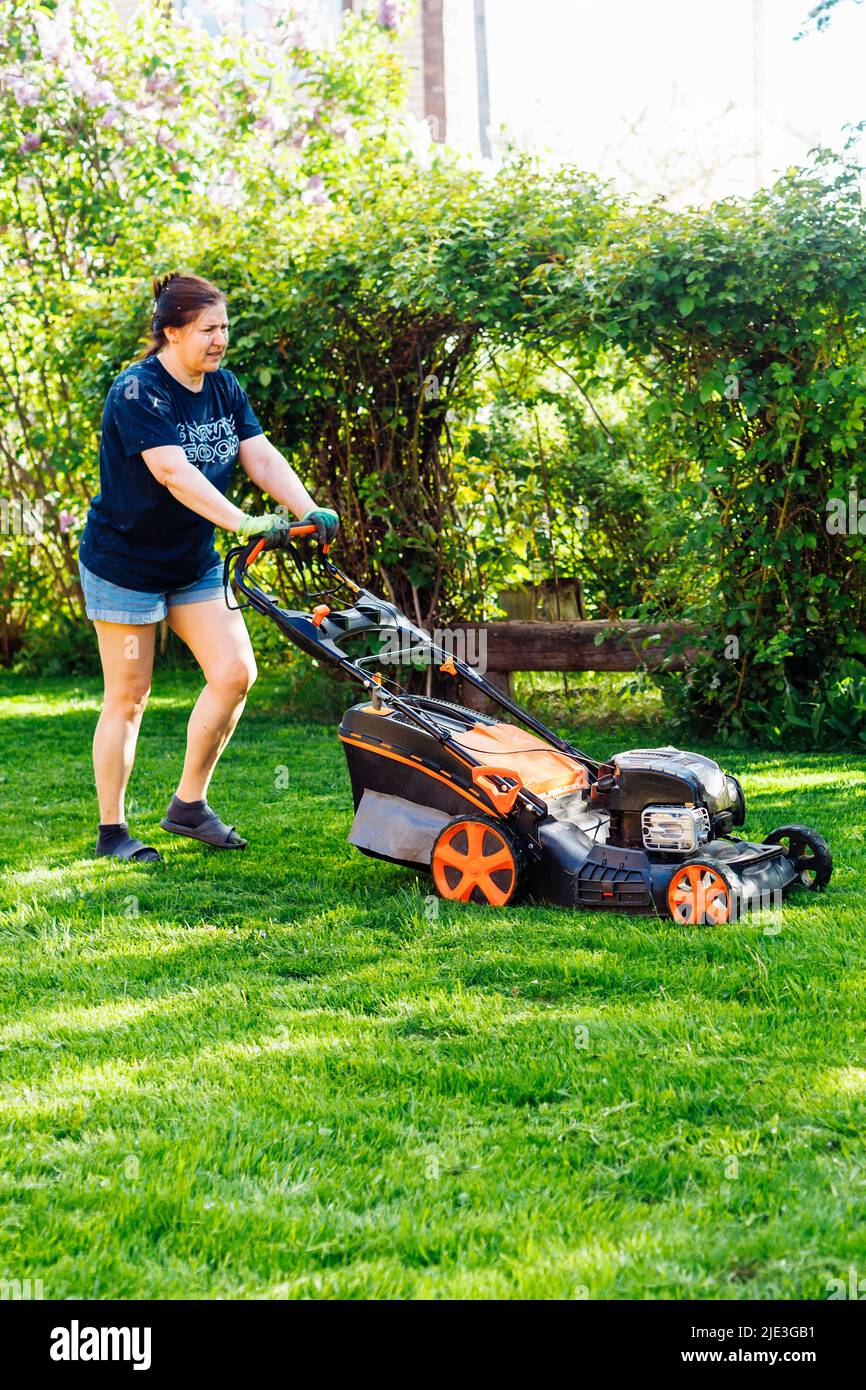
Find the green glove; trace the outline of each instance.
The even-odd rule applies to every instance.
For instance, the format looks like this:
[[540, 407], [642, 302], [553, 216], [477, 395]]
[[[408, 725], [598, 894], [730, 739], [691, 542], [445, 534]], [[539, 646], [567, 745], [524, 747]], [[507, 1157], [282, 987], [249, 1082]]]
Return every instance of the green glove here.
[[236, 533], [244, 542], [255, 536], [263, 536], [272, 541], [280, 537], [288, 530], [289, 524], [288, 518], [283, 514], [268, 514], [260, 516], [245, 515], [236, 529]]
[[306, 512], [300, 519], [301, 524], [315, 524], [318, 539], [320, 543], [329, 543], [337, 533], [339, 526], [339, 518], [335, 511], [325, 508], [313, 508]]

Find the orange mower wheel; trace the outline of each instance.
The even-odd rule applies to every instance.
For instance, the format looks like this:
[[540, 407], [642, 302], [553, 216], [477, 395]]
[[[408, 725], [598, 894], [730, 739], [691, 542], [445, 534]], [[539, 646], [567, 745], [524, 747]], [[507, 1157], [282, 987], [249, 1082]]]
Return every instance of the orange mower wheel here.
[[717, 864], [707, 861], [694, 861], [677, 867], [669, 883], [667, 899], [671, 914], [676, 921], [689, 924], [710, 925], [721, 925], [737, 919], [738, 900], [735, 888]]
[[460, 817], [448, 822], [438, 834], [431, 854], [431, 870], [436, 891], [445, 899], [502, 906], [514, 901], [522, 885], [522, 857], [518, 840], [506, 827], [489, 818], [480, 817]]

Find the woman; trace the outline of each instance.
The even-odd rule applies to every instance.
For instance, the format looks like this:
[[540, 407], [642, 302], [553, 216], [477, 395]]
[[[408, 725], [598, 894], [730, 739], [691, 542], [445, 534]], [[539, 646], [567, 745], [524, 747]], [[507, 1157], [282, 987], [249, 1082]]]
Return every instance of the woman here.
[[165, 830], [223, 849], [243, 849], [247, 843], [209, 807], [205, 796], [213, 771], [235, 728], [256, 673], [254, 655], [241, 613], [226, 606], [221, 565], [214, 547], [215, 525], [243, 538], [277, 535], [290, 525], [284, 514], [247, 515], [225, 498], [237, 461], [262, 491], [305, 522], [315, 524], [321, 541], [330, 540], [339, 528], [337, 514], [317, 506], [285, 459], [266, 437], [237, 379], [221, 366], [229, 335], [225, 295], [199, 276], [175, 273], [155, 282], [151, 340], [144, 357], [118, 376], [108, 394], [102, 420], [99, 493], [92, 501], [80, 546], [79, 565], [87, 616], [95, 622], [105, 685], [104, 699], [92, 746], [100, 815], [96, 853], [136, 861], [161, 860], [160, 852], [130, 835], [124, 816], [124, 799], [141, 719], [150, 688], [156, 626], [163, 617], [191, 650], [207, 681], [190, 715], [183, 772], [161, 825]]

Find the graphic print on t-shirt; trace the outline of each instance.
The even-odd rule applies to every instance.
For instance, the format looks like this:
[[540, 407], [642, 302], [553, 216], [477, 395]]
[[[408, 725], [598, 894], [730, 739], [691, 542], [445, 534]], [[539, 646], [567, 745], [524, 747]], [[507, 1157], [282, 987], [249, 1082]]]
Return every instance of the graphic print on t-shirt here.
[[[238, 451], [239, 441], [232, 420], [224, 416], [216, 421], [207, 421], [201, 424], [186, 422], [177, 422], [177, 428], [186, 456], [190, 463], [198, 466], [216, 462], [223, 463], [234, 458]], [[139, 400], [140, 396], [140, 384], [137, 376], [127, 375], [121, 377], [116, 384], [122, 388], [125, 399]], [[146, 389], [145, 394], [154, 408], [164, 414], [169, 413], [169, 403], [163, 398]]]
[[207, 421], [201, 424], [178, 422], [177, 427], [186, 456], [190, 463], [199, 466], [214, 462], [222, 463], [234, 458], [238, 451], [239, 441], [232, 422], [225, 416], [216, 421]]

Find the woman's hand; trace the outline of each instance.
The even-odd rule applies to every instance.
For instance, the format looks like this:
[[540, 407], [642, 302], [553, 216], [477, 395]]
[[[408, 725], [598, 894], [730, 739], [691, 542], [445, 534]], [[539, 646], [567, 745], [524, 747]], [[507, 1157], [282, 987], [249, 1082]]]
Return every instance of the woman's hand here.
[[314, 507], [306, 512], [300, 519], [301, 524], [315, 524], [318, 539], [321, 544], [329, 543], [337, 533], [339, 526], [339, 519], [337, 513], [331, 509]]
[[267, 514], [259, 516], [244, 515], [236, 528], [236, 533], [244, 542], [255, 536], [262, 536], [272, 541], [282, 536], [288, 531], [290, 523], [284, 514]]

